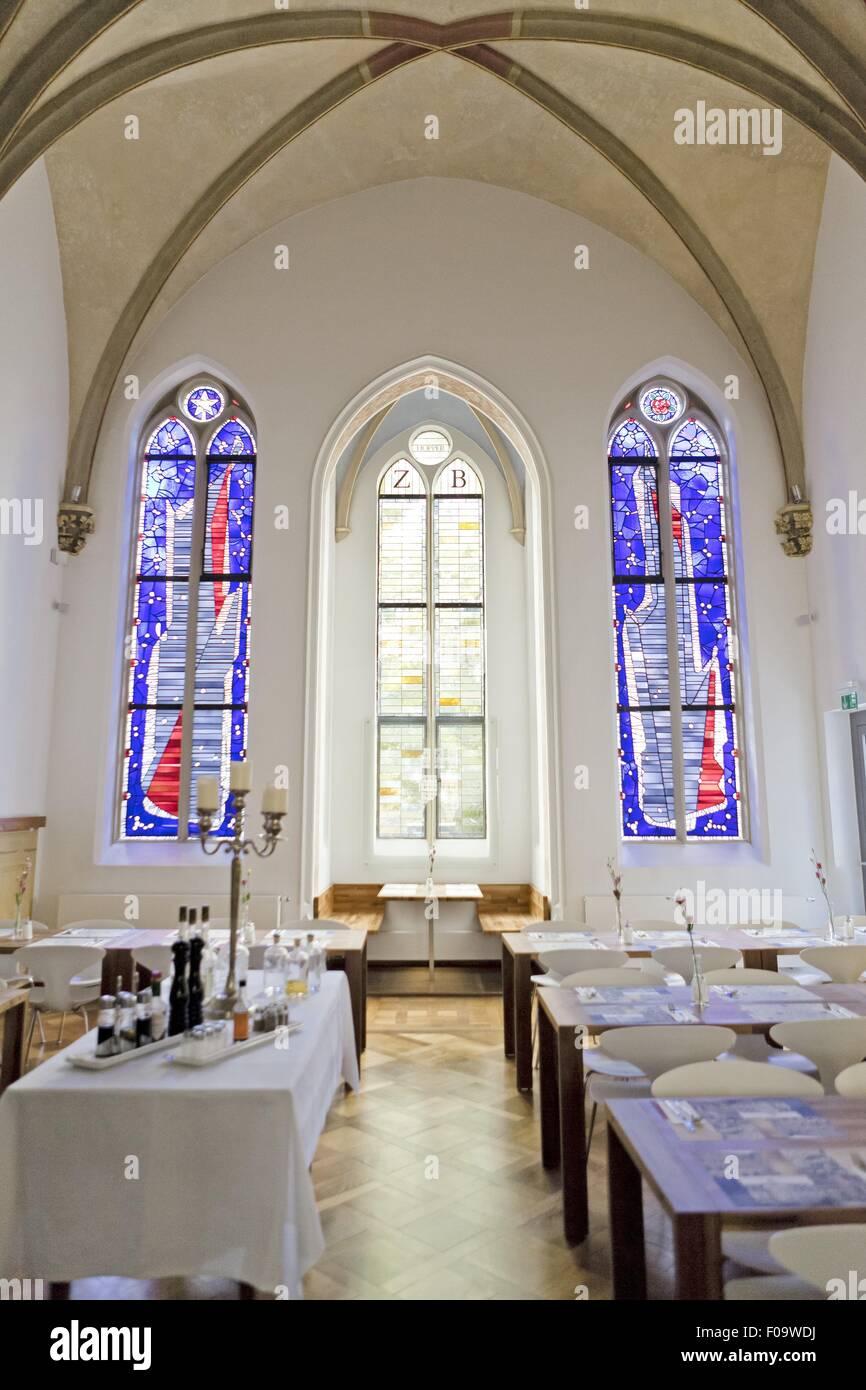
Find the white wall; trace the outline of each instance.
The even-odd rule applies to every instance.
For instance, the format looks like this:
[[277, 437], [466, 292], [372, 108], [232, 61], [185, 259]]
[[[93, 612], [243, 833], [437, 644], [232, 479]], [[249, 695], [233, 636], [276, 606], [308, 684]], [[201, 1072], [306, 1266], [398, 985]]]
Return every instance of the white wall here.
[[[0, 816], [45, 814], [59, 613], [51, 606], [62, 594], [63, 569], [51, 563], [50, 552], [56, 545], [56, 513], [62, 490], [66, 456], [68, 391], [65, 319], [58, 249], [49, 185], [43, 162], [31, 168], [0, 203], [0, 419], [0, 506], [0, 666]], [[18, 515], [28, 534], [14, 534]]]
[[[808, 485], [815, 521], [813, 551], [807, 562], [813, 619], [816, 701], [825, 757], [826, 856], [830, 865], [837, 911], [863, 912], [848, 718], [839, 711], [839, 689], [849, 681], [859, 682], [862, 699], [866, 694], [866, 446], [864, 442], [864, 408], [866, 404], [866, 278], [863, 273], [863, 256], [866, 243], [866, 184], [836, 156], [831, 161], [815, 261], [804, 380], [804, 408]], [[862, 530], [842, 535], [828, 533], [828, 504], [839, 498], [848, 506], [850, 491], [863, 503]]]
[[[752, 373], [699, 308], [661, 271], [608, 233], [570, 213], [510, 191], [461, 181], [418, 182], [383, 186], [312, 210], [259, 237], [202, 280], [166, 318], [128, 367], [141, 375], [146, 397], [134, 409], [116, 395], [100, 447], [93, 493], [100, 529], [68, 572], [71, 612], [63, 628], [62, 658], [68, 673], [60, 700], [50, 814], [63, 833], [52, 837], [46, 903], [58, 890], [147, 893], [149, 886], [182, 893], [222, 882], [226, 867], [203, 863], [199, 848], [103, 847], [104, 825], [116, 752], [121, 586], [126, 543], [131, 431], [161, 392], [196, 363], [226, 372], [256, 411], [260, 441], [250, 740], [259, 785], [276, 762], [288, 762], [294, 779], [286, 845], [254, 874], [256, 892], [288, 892], [297, 908], [301, 837], [299, 817], [310, 481], [316, 457], [334, 419], [359, 390], [383, 373], [428, 351], [477, 373], [514, 401], [540, 440], [552, 480], [565, 864], [559, 907], [579, 916], [584, 895], [606, 892], [605, 859], [619, 847], [605, 454], [606, 419], [625, 388], [651, 363], [685, 375], [721, 416], [740, 482], [735, 521], [742, 559], [751, 661], [749, 705], [756, 727], [754, 847], [661, 847], [644, 867], [627, 866], [627, 892], [671, 893], [683, 882], [777, 887], [794, 896], [808, 891], [808, 850], [821, 831], [808, 632], [796, 622], [807, 607], [805, 567], [783, 556], [772, 526], [784, 489], [774, 432], [761, 388]], [[292, 512], [289, 533], [272, 528], [273, 507], [284, 502]], [[724, 402], [721, 384], [732, 371], [740, 376], [740, 400]], [[272, 248], [290, 245], [292, 270], [275, 272]], [[590, 790], [574, 791], [572, 769], [581, 762], [590, 768]], [[590, 507], [590, 530], [575, 531], [572, 517], [578, 502]], [[589, 245], [591, 269], [576, 272], [572, 248]], [[177, 868], [155, 876], [154, 859]]]

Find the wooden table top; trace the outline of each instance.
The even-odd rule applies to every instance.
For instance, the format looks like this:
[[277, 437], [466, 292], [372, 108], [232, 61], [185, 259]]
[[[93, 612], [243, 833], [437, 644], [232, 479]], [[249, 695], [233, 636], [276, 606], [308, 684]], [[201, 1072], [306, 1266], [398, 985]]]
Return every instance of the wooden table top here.
[[[69, 929], [64, 928], [42, 936], [40, 940], [54, 940], [84, 944], [101, 943], [107, 949], [124, 951], [140, 947], [170, 945], [177, 939], [177, 928], [159, 929], [135, 927], [126, 930], [94, 929], [86, 935], [68, 934]], [[310, 931], [324, 944], [326, 952], [343, 953], [363, 950], [367, 935], [365, 930], [320, 927], [312, 920], [298, 928], [283, 929], [280, 934], [281, 945], [291, 944], [299, 934], [304, 940]], [[261, 928], [255, 931], [255, 944], [260, 946], [269, 944], [273, 937], [274, 929]], [[228, 928], [215, 928], [209, 931], [213, 945], [228, 939]], [[16, 945], [32, 945], [32, 941]]]
[[[557, 1028], [581, 1028], [591, 1037], [614, 1027], [681, 1024], [685, 1026], [714, 1025], [727, 1027], [739, 1032], [765, 1030], [774, 1023], [822, 1016], [824, 1004], [837, 1004], [859, 1016], [866, 1016], [866, 985], [825, 985], [808, 987], [764, 985], [739, 986], [736, 999], [720, 994], [717, 987], [710, 987], [710, 1000], [702, 1010], [693, 1008], [690, 986], [661, 986], [648, 983], [625, 988], [599, 987], [597, 1001], [580, 1000], [573, 989], [538, 987], [539, 1004]], [[664, 1013], [667, 1007], [689, 1012], [689, 1018], [677, 1018]], [[784, 997], [795, 993], [799, 997], [787, 1003]], [[616, 1014], [626, 1008], [633, 1017]]]
[[[600, 934], [580, 925], [569, 929], [565, 924], [539, 923], [537, 931], [504, 933], [502, 939], [506, 949], [514, 955], [537, 955], [542, 951], [572, 948], [599, 948], [624, 951], [631, 957], [649, 957], [658, 949], [666, 946], [679, 947], [688, 945], [688, 934], [681, 928], [639, 937], [627, 945], [621, 944], [615, 931]], [[826, 940], [808, 933], [792, 937], [773, 936], [772, 932], [749, 928], [695, 929], [695, 948], [699, 952], [701, 945], [727, 947], [744, 952], [754, 952], [766, 948], [781, 954], [797, 953], [810, 946], [828, 944]]]
[[13, 1008], [21, 1006], [27, 1002], [28, 994], [28, 988], [19, 986], [7, 989], [0, 990], [0, 1015]]
[[[426, 884], [385, 883], [376, 897], [384, 900], [403, 901], [426, 901], [428, 894]], [[434, 883], [433, 892], [436, 899], [447, 901], [475, 901], [483, 899], [483, 894], [478, 884], [450, 884]]]
[[700, 1121], [693, 1130], [677, 1122], [659, 1099], [608, 1100], [608, 1121], [671, 1215], [710, 1214], [741, 1218], [754, 1215], [763, 1217], [820, 1216], [837, 1221], [863, 1220], [866, 1215], [866, 1103], [835, 1096], [812, 1099], [720, 1098], [689, 1100], [688, 1104]]

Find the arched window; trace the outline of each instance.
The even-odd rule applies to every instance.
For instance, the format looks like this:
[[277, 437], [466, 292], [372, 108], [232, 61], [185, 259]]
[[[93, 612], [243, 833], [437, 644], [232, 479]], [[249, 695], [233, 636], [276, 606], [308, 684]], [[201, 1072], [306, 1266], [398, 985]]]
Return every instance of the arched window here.
[[221, 791], [216, 833], [231, 834], [234, 801], [229, 791], [229, 762], [246, 757], [251, 608], [251, 556], [256, 451], [250, 414], [218, 381], [189, 381], [153, 418], [143, 435], [128, 648], [129, 675], [120, 804], [121, 839], [182, 840], [197, 832], [195, 785], [199, 776], [217, 777]]
[[486, 833], [483, 490], [479, 474], [465, 458], [451, 456], [451, 442], [443, 433], [430, 427], [413, 435], [407, 453], [387, 467], [379, 483], [378, 512], [377, 793], [377, 836], [381, 839], [485, 839]]
[[678, 386], [650, 382], [622, 407], [612, 423], [609, 444], [613, 555], [613, 587], [622, 831], [625, 840], [739, 840], [745, 836], [741, 753], [737, 736], [738, 692], [737, 651], [724, 459], [720, 431], [711, 417]]

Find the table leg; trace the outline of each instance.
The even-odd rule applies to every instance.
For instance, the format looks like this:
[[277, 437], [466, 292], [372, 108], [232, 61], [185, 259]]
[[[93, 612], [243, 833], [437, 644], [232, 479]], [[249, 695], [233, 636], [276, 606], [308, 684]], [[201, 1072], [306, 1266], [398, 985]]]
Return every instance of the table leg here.
[[6, 1088], [21, 1077], [23, 1070], [23, 1048], [25, 1032], [25, 1023], [27, 1012], [27, 999], [26, 992], [22, 992], [22, 1000], [3, 1014], [3, 1035], [2, 1056], [0, 1056], [0, 1094]]
[[719, 1218], [707, 1215], [680, 1215], [673, 1218], [673, 1230], [676, 1276], [676, 1300], [706, 1301], [723, 1299], [721, 1236]]
[[429, 983], [432, 988], [435, 984], [435, 948], [434, 925], [434, 918], [431, 916], [428, 920], [428, 965]]
[[362, 952], [349, 951], [344, 955], [327, 958], [328, 969], [342, 969], [347, 976], [350, 992], [356, 1050], [359, 1066], [365, 1039], [365, 968], [366, 962]]
[[559, 1167], [561, 1155], [561, 1145], [558, 1084], [557, 1079], [557, 1030], [540, 1004], [538, 1010], [540, 1114], [542, 1164], [546, 1169]]
[[366, 1050], [367, 1018], [367, 989], [368, 985], [367, 964], [367, 944], [366, 939], [361, 952], [361, 998], [362, 1002], [361, 1019], [361, 1051]]
[[588, 1199], [586, 1161], [585, 1103], [583, 1054], [582, 1046], [575, 1046], [575, 1030], [572, 1026], [557, 1029], [557, 1061], [562, 1188], [565, 1238], [571, 1244], [581, 1243], [588, 1235]]
[[608, 1153], [608, 1181], [614, 1296], [614, 1300], [646, 1300], [646, 1255], [645, 1251], [641, 1175], [612, 1125], [608, 1125], [607, 1133]]
[[764, 952], [758, 948], [752, 949], [746, 948], [741, 951], [744, 968], [769, 968], [764, 965]]
[[503, 1032], [505, 1057], [511, 1059], [515, 1054], [514, 982], [514, 955], [506, 948], [503, 934], [501, 947], [502, 961]]
[[528, 956], [515, 956], [514, 961], [514, 1037], [516, 1064], [516, 1083], [518, 1091], [530, 1091], [532, 1087], [532, 1032], [531, 1011], [532, 989], [531, 979], [532, 969], [532, 959]]

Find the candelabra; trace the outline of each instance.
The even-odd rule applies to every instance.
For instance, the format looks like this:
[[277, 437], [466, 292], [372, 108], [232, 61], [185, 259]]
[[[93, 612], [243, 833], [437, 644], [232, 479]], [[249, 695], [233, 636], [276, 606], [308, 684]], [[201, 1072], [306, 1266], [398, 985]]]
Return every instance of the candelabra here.
[[233, 838], [215, 841], [209, 848], [206, 840], [212, 828], [215, 812], [199, 807], [199, 834], [203, 851], [212, 857], [222, 850], [232, 856], [231, 866], [229, 954], [228, 973], [224, 989], [213, 997], [208, 1008], [208, 1015], [213, 1018], [227, 1018], [231, 1016], [237, 996], [236, 959], [241, 883], [241, 860], [244, 855], [252, 852], [261, 858], [270, 857], [280, 839], [281, 823], [284, 811], [263, 809], [263, 845], [259, 846], [254, 839], [244, 839], [246, 790], [237, 789], [233, 791], [235, 808], [234, 831]]

